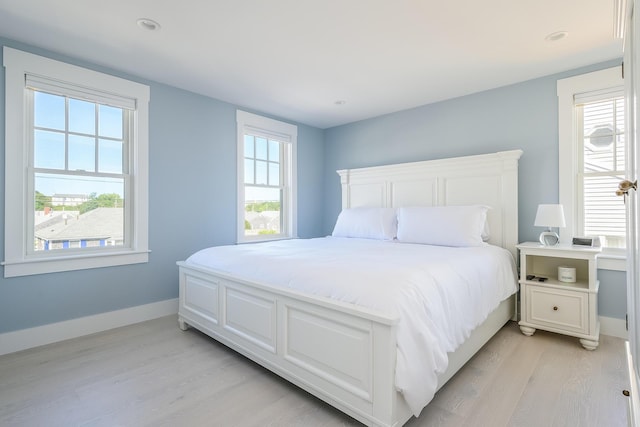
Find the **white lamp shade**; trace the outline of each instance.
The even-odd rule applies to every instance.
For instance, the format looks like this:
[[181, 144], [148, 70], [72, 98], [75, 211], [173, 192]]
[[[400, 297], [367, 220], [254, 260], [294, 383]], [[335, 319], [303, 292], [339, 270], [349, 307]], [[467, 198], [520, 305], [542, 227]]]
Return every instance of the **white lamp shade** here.
[[543, 227], [566, 227], [563, 206], [559, 204], [539, 204], [535, 220], [534, 226]]

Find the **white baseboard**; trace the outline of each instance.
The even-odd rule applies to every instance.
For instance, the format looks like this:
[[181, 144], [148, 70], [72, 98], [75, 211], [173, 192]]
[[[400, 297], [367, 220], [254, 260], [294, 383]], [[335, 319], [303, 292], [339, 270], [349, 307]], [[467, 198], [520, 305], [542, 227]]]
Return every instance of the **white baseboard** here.
[[[65, 340], [145, 321], [178, 313], [178, 298], [133, 307], [70, 320], [6, 333], [0, 334], [0, 355], [6, 354]], [[626, 320], [600, 316], [601, 334], [627, 339]]]
[[628, 332], [626, 328], [626, 323], [625, 319], [621, 319], [601, 316], [599, 317], [600, 323], [600, 334], [607, 335], [625, 339], [628, 339]]
[[45, 325], [11, 332], [0, 334], [0, 355], [6, 354], [65, 340], [104, 331], [177, 313], [178, 309], [178, 298], [128, 308]]

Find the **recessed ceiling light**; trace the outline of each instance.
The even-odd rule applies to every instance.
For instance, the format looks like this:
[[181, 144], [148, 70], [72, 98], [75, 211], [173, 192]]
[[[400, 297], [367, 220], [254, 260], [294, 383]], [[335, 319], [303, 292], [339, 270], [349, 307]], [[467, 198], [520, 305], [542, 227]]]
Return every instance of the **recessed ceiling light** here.
[[337, 100], [333, 103], [336, 105], [342, 105], [346, 104], [346, 100]]
[[141, 28], [151, 31], [156, 31], [160, 29], [161, 27], [159, 23], [151, 19], [145, 18], [141, 18], [137, 20], [137, 25]]
[[557, 31], [546, 36], [545, 39], [546, 41], [553, 42], [558, 41], [567, 37], [569, 32], [565, 31]]

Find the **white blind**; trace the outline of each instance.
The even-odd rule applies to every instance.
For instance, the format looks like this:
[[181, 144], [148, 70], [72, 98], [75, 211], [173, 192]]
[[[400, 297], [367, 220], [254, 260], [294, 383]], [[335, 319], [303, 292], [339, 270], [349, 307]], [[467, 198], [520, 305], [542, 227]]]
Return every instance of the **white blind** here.
[[625, 207], [622, 199], [615, 195], [618, 183], [625, 178], [625, 151], [624, 99], [622, 90], [608, 90], [578, 95], [575, 99], [582, 151], [581, 167], [578, 182], [582, 190], [582, 224], [583, 234], [587, 236], [600, 236], [604, 238], [604, 245], [610, 247], [625, 247], [626, 220]]
[[71, 84], [45, 77], [29, 74], [25, 74], [25, 86], [30, 89], [83, 100], [87, 100], [92, 102], [130, 110], [135, 110], [136, 106], [136, 100], [116, 94], [106, 92]]

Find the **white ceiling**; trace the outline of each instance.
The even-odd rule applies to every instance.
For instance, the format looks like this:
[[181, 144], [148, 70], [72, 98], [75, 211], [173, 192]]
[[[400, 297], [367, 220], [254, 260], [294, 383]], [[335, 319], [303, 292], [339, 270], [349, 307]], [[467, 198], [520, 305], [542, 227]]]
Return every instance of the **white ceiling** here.
[[[242, 106], [321, 128], [326, 128], [621, 57], [622, 41], [613, 37], [614, 0], [205, 0], [0, 0], [0, 36], [51, 50]], [[137, 18], [149, 18], [161, 23], [160, 31], [151, 32], [136, 26]], [[555, 42], [544, 41], [547, 34], [567, 30], [569, 37]], [[346, 100], [345, 105], [336, 105], [337, 100]]]

